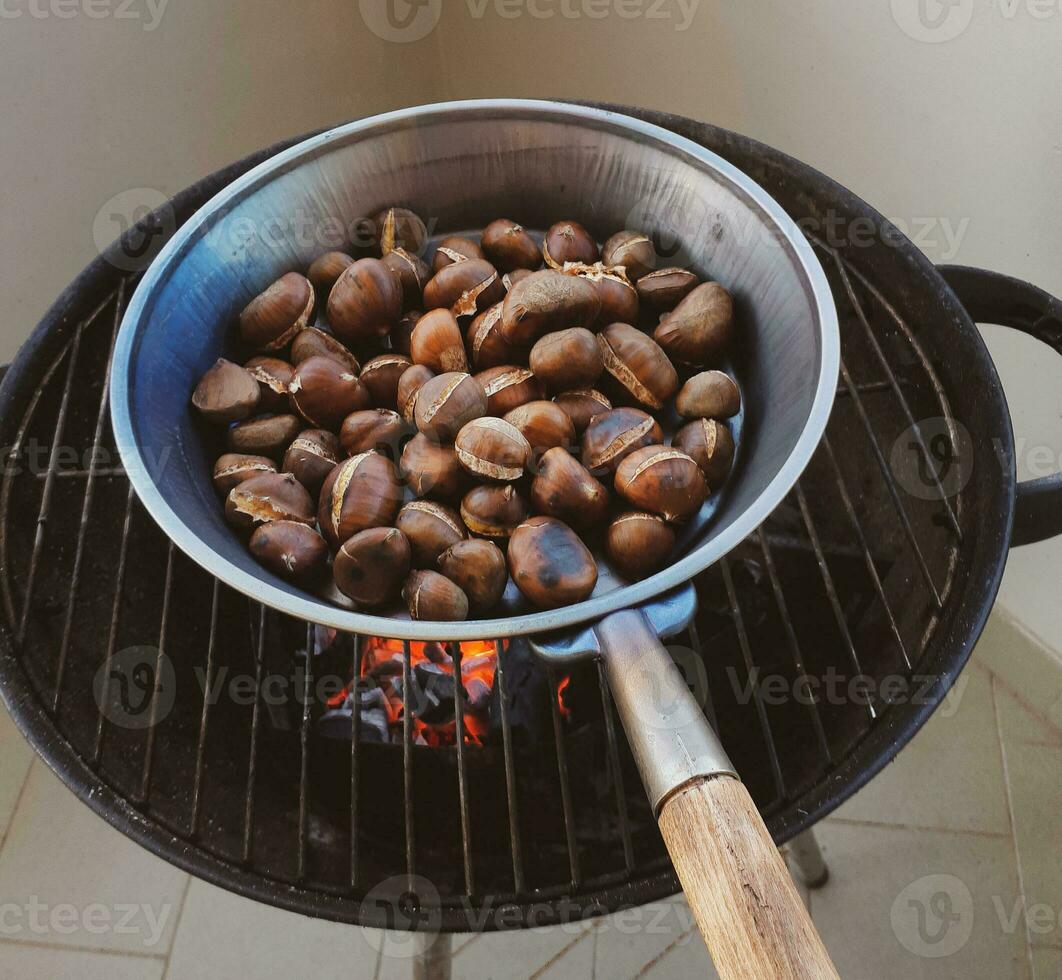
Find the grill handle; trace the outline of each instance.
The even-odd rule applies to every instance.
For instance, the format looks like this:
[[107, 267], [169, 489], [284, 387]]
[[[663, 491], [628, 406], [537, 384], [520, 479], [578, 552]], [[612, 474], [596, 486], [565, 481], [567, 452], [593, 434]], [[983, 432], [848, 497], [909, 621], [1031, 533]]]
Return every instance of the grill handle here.
[[744, 784], [739, 779], [685, 680], [644, 615], [635, 609], [607, 616], [596, 628], [613, 696], [680, 882], [722, 980], [744, 980], [751, 977], [827, 980], [838, 976], [798, 891]]
[[[978, 268], [959, 266], [940, 266], [939, 271], [974, 321], [1010, 327], [1035, 337], [1062, 354], [1062, 302], [1047, 292], [1025, 281]], [[1039, 542], [1062, 534], [1062, 473], [1018, 483], [1011, 546], [1019, 546]]]

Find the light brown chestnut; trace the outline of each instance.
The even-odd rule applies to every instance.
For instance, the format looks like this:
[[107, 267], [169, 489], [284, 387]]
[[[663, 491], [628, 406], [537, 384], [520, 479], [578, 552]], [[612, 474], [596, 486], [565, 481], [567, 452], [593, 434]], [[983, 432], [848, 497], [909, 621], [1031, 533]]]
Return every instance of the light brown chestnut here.
[[368, 390], [372, 403], [375, 407], [393, 410], [397, 408], [397, 394], [400, 378], [413, 363], [409, 357], [396, 353], [380, 354], [366, 362], [359, 376], [359, 380]]
[[227, 497], [233, 488], [250, 477], [270, 473], [275, 473], [277, 469], [275, 462], [268, 457], [235, 453], [225, 453], [217, 460], [213, 473], [213, 482], [216, 489], [220, 494]]
[[442, 554], [438, 561], [439, 571], [462, 590], [468, 598], [470, 608], [478, 613], [488, 612], [500, 601], [508, 580], [508, 571], [504, 555], [494, 542], [482, 539], [473, 538], [456, 542]]
[[261, 398], [259, 383], [250, 372], [236, 364], [220, 357], [215, 363], [201, 378], [192, 395], [192, 403], [204, 419], [212, 423], [223, 424], [240, 421], [249, 417], [258, 409]]
[[307, 277], [313, 286], [316, 296], [326, 300], [328, 295], [341, 274], [355, 261], [353, 257], [341, 251], [329, 251], [319, 256], [311, 263], [307, 272]]
[[632, 282], [636, 282], [655, 269], [657, 262], [656, 250], [650, 238], [641, 232], [627, 230], [615, 234], [608, 239], [602, 249], [602, 259], [605, 265], [613, 267], [621, 267], [625, 269], [627, 278]]
[[290, 474], [267, 473], [247, 479], [232, 489], [227, 498], [225, 510], [227, 521], [239, 530], [249, 532], [260, 524], [278, 520], [293, 521], [309, 525], [313, 523], [314, 515], [313, 502], [308, 491]]
[[549, 516], [536, 516], [521, 524], [513, 533], [508, 550], [508, 565], [514, 582], [524, 596], [537, 607], [549, 609], [581, 602], [591, 595], [597, 582], [598, 572], [593, 556], [575, 532], [563, 522]]
[[737, 385], [731, 377], [720, 371], [713, 370], [700, 373], [687, 380], [676, 397], [676, 409], [684, 418], [731, 418], [741, 410], [741, 396]]
[[296, 415], [289, 414], [259, 416], [236, 424], [229, 429], [227, 435], [228, 448], [235, 453], [262, 455], [278, 461], [281, 458], [290, 444], [305, 427], [304, 421]]
[[715, 489], [721, 486], [729, 474], [733, 463], [735, 448], [733, 437], [729, 429], [725, 424], [713, 419], [702, 418], [691, 422], [677, 432], [672, 441], [674, 446], [687, 454], [698, 463], [710, 488]]
[[423, 313], [418, 307], [403, 313], [398, 323], [392, 330], [390, 336], [392, 351], [410, 357], [410, 344], [412, 332]]
[[367, 606], [377, 606], [398, 597], [411, 568], [411, 549], [404, 535], [397, 528], [377, 527], [360, 532], [343, 543], [336, 555], [333, 564], [333, 576], [338, 589], [355, 602]]
[[245, 370], [251, 373], [259, 383], [260, 393], [259, 409], [263, 411], [275, 411], [288, 405], [288, 388], [294, 375], [294, 369], [292, 365], [280, 359], [266, 356], [251, 358], [244, 366]]
[[517, 428], [508, 422], [494, 417], [482, 417], [471, 421], [462, 427], [455, 440], [455, 447], [460, 464], [467, 472], [481, 479], [500, 482], [510, 482], [521, 479], [531, 458], [531, 447], [527, 440]]
[[637, 322], [640, 308], [640, 303], [636, 289], [626, 275], [622, 267], [612, 267], [599, 263], [591, 266], [575, 264], [564, 267], [565, 274], [574, 275], [591, 283], [594, 287], [602, 307], [594, 324], [601, 326], [614, 322], [633, 323]]
[[485, 259], [484, 254], [479, 245], [470, 239], [459, 236], [451, 236], [442, 240], [439, 244], [432, 263], [432, 270], [434, 274], [449, 265], [473, 259]]
[[315, 303], [314, 289], [307, 277], [291, 271], [280, 278], [252, 300], [241, 313], [239, 319], [239, 328], [242, 339], [251, 348], [265, 352], [280, 351], [289, 345], [300, 331], [307, 325]]
[[499, 485], [484, 485], [471, 489], [462, 500], [460, 511], [464, 524], [473, 535], [493, 540], [500, 543], [508, 540], [511, 534], [528, 516], [528, 505], [512, 484]]
[[425, 365], [437, 373], [458, 371], [468, 373], [468, 363], [462, 333], [456, 317], [449, 309], [438, 308], [425, 313], [415, 326], [410, 339], [411, 358], [414, 363]]
[[453, 445], [441, 444], [419, 432], [406, 445], [402, 451], [400, 469], [403, 479], [417, 498], [432, 497], [447, 501], [456, 501], [469, 489], [470, 481], [468, 475], [459, 463], [456, 450]]
[[334, 434], [324, 429], [310, 429], [300, 433], [287, 449], [283, 461], [283, 471], [292, 474], [315, 498], [318, 494], [324, 481], [339, 461], [339, 444]]
[[611, 386], [636, 403], [655, 411], [660, 410], [666, 400], [679, 389], [679, 377], [667, 355], [654, 340], [636, 328], [625, 323], [614, 323], [604, 329], [597, 337], [607, 374], [611, 376]]
[[393, 463], [381, 454], [369, 451], [347, 459], [335, 467], [322, 486], [317, 518], [321, 531], [334, 549], [355, 534], [367, 528], [392, 525], [402, 503], [402, 489]]
[[328, 546], [320, 534], [313, 528], [305, 523], [283, 520], [277, 520], [259, 526], [252, 535], [249, 542], [249, 549], [256, 559], [272, 572], [288, 580], [301, 584], [312, 583], [327, 568]]
[[435, 373], [429, 368], [423, 365], [412, 365], [400, 377], [396, 394], [398, 411], [404, 420], [411, 425], [414, 421], [414, 410], [417, 396], [421, 388], [429, 381], [435, 377]]
[[470, 421], [487, 414], [487, 395], [479, 382], [467, 374], [456, 372], [449, 372], [435, 377], [425, 383], [416, 396], [414, 404], [414, 421], [420, 432], [440, 442], [452, 442], [462, 427]]
[[462, 621], [467, 619], [469, 607], [467, 598], [462, 590], [455, 584], [437, 572], [428, 570], [419, 570], [412, 573], [405, 583], [402, 594], [412, 618], [419, 621]]
[[615, 488], [622, 497], [637, 508], [656, 513], [670, 521], [686, 521], [697, 513], [709, 494], [708, 486], [700, 469], [693, 459], [679, 450], [658, 445], [638, 449], [625, 458], [616, 471]]
[[518, 269], [535, 270], [542, 264], [542, 254], [533, 237], [520, 225], [508, 219], [499, 219], [492, 222], [484, 229], [481, 239], [482, 248], [488, 259], [501, 271], [507, 273]]
[[606, 396], [595, 389], [578, 389], [559, 394], [552, 399], [569, 417], [573, 423], [577, 435], [581, 436], [594, 418], [613, 409], [612, 404]]
[[378, 340], [386, 335], [402, 315], [403, 291], [398, 277], [393, 270], [378, 259], [365, 258], [357, 261], [346, 269], [337, 281], [328, 298], [327, 311], [328, 322], [337, 337], [346, 343], [356, 345]]
[[558, 447], [545, 452], [538, 464], [537, 473], [531, 487], [531, 502], [536, 512], [560, 519], [573, 528], [591, 527], [602, 522], [607, 515], [610, 497], [607, 488], [590, 474], [566, 449]]
[[289, 397], [292, 407], [315, 428], [335, 429], [348, 414], [370, 407], [371, 399], [368, 391], [344, 365], [328, 357], [314, 357], [300, 363], [289, 386]]
[[426, 500], [417, 500], [404, 505], [399, 512], [394, 524], [407, 538], [411, 548], [413, 568], [435, 568], [440, 555], [458, 541], [467, 539], [467, 531], [458, 513], [443, 504]]
[[367, 451], [377, 451], [393, 460], [398, 460], [402, 440], [407, 431], [407, 427], [398, 413], [388, 409], [369, 409], [349, 414], [340, 427], [339, 442], [346, 456], [354, 456]]
[[558, 392], [591, 387], [603, 371], [603, 359], [594, 334], [584, 328], [571, 328], [548, 334], [539, 339], [531, 349], [529, 360], [531, 371], [552, 391]]
[[546, 451], [559, 446], [567, 450], [575, 448], [577, 438], [574, 424], [565, 411], [553, 402], [542, 400], [538, 400], [519, 407], [506, 414], [503, 419], [519, 430], [532, 449], [532, 459], [536, 460]]
[[456, 317], [473, 316], [503, 299], [504, 291], [498, 271], [484, 259], [469, 259], [443, 268], [425, 285], [423, 297], [425, 307], [430, 310], [440, 308], [449, 309]]
[[588, 264], [594, 264], [600, 259], [600, 253], [596, 242], [586, 229], [580, 224], [574, 221], [562, 221], [551, 226], [545, 234], [542, 249], [542, 255], [547, 265], [558, 270], [570, 262]]
[[501, 319], [504, 303], [497, 303], [473, 319], [469, 325], [466, 337], [473, 366], [479, 371], [498, 366], [515, 364], [526, 360], [526, 350], [509, 344], [501, 335]]
[[659, 312], [671, 311], [701, 282], [693, 272], [679, 268], [666, 268], [649, 272], [638, 280], [636, 287], [640, 302], [644, 307]]
[[523, 404], [544, 398], [545, 393], [541, 383], [530, 369], [511, 365], [502, 365], [477, 373], [474, 378], [483, 386], [487, 399], [487, 414], [498, 416], [502, 416]]
[[414, 254], [421, 254], [425, 247], [428, 236], [427, 228], [419, 216], [409, 209], [398, 207], [388, 207], [375, 214], [370, 220], [370, 232], [381, 256], [386, 256], [396, 248], [400, 248]]
[[663, 439], [663, 432], [657, 420], [642, 410], [623, 407], [594, 416], [584, 433], [582, 443], [582, 462], [594, 475], [601, 476], [615, 473], [620, 463], [631, 453], [643, 447], [661, 443]]
[[328, 357], [344, 365], [350, 373], [357, 375], [360, 371], [360, 364], [357, 358], [348, 348], [332, 335], [316, 328], [308, 327], [300, 332], [293, 343], [291, 352], [292, 364], [296, 366], [312, 357], [321, 356]]
[[624, 577], [631, 581], [639, 581], [660, 570], [666, 565], [674, 549], [676, 538], [674, 530], [658, 515], [646, 512], [631, 511], [620, 515], [609, 526], [606, 539], [606, 552], [611, 562]]
[[672, 311], [663, 318], [654, 332], [654, 338], [673, 360], [681, 363], [700, 367], [719, 354], [729, 345], [734, 333], [734, 316], [733, 301], [729, 292], [718, 283], [708, 282], [697, 286]]
[[527, 348], [545, 334], [573, 327], [588, 327], [594, 324], [600, 312], [601, 302], [594, 285], [585, 278], [550, 270], [533, 273], [515, 284], [505, 297], [502, 314], [501, 337], [514, 348]]
[[418, 306], [421, 301], [424, 287], [431, 277], [432, 273], [422, 258], [401, 248], [395, 248], [381, 260], [398, 278], [402, 289], [404, 305], [408, 308]]

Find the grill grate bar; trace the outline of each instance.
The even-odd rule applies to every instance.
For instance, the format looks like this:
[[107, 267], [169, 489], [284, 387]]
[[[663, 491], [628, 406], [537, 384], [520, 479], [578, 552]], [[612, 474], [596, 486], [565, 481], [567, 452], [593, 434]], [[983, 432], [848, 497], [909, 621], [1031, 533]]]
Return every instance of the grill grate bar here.
[[464, 742], [465, 730], [463, 714], [465, 695], [462, 671], [462, 656], [460, 643], [454, 642], [449, 645], [455, 681], [455, 745], [457, 760], [459, 801], [462, 842], [463, 867], [466, 893], [470, 896], [474, 893], [474, 879], [471, 849], [471, 822], [469, 806], [468, 781], [466, 762], [466, 748]]
[[206, 744], [211, 703], [215, 661], [221, 585], [220, 580], [214, 579], [212, 597], [210, 626], [205, 669], [205, 681], [196, 756], [196, 764], [193, 785], [192, 808], [188, 833], [194, 838], [198, 836], [201, 807], [201, 793], [205, 770]]
[[414, 878], [416, 873], [415, 856], [415, 834], [413, 793], [414, 789], [413, 752], [412, 671], [410, 642], [406, 639], [403, 643], [403, 698], [405, 702], [403, 713], [403, 803], [404, 816], [406, 869], [410, 892], [414, 892]]
[[361, 712], [359, 690], [361, 683], [362, 655], [363, 647], [361, 634], [353, 634], [352, 638], [354, 649], [352, 659], [353, 663], [351, 697], [352, 701], [351, 726], [350, 781], [350, 882], [352, 890], [357, 890], [360, 883], [358, 842], [359, 824], [359, 783], [360, 779], [359, 752]]
[[633, 872], [635, 865], [633, 846], [624, 782], [620, 763], [619, 750], [614, 720], [612, 699], [603, 661], [599, 658], [597, 662], [598, 676], [606, 735], [609, 766], [613, 776], [614, 789], [621, 832], [625, 865], [628, 872]]
[[524, 872], [522, 842], [520, 832], [511, 723], [505, 674], [504, 659], [504, 645], [501, 639], [495, 639], [496, 661], [495, 683], [498, 689], [498, 700], [501, 716], [506, 787], [510, 833], [512, 844], [512, 857], [514, 884], [514, 890], [518, 895], [526, 891]]
[[571, 881], [574, 888], [581, 884], [581, 876], [575, 832], [574, 814], [569, 782], [566, 748], [558, 694], [558, 684], [554, 668], [547, 666], [547, 676], [557, 760], [559, 782]]
[[57, 665], [55, 683], [52, 700], [52, 712], [58, 712], [60, 704], [80, 582], [85, 543], [95, 494], [97, 462], [107, 416], [113, 350], [124, 309], [125, 279], [119, 281], [116, 293], [114, 322], [98, 409], [80, 520], [77, 536], [74, 564], [70, 579], [70, 590], [66, 605], [66, 612]]
[[168, 543], [163, 603], [159, 633], [159, 640], [154, 671], [154, 681], [156, 688], [152, 695], [150, 714], [140, 788], [137, 801], [144, 806], [148, 801], [154, 761], [154, 751], [157, 737], [159, 700], [157, 686], [164, 663], [172, 595], [175, 553], [175, 546], [171, 539]]
[[259, 605], [257, 637], [253, 625], [253, 611], [254, 605], [249, 599], [249, 627], [251, 638], [251, 649], [255, 658], [255, 669], [256, 673], [255, 688], [256, 693], [252, 713], [247, 783], [245, 801], [242, 860], [245, 865], [250, 865], [253, 855], [254, 833], [255, 798], [261, 714], [262, 689], [265, 663], [265, 639], [267, 623], [267, 609], [265, 605]]
[[298, 822], [298, 881], [304, 881], [306, 877], [307, 863], [309, 805], [309, 766], [311, 711], [311, 699], [313, 680], [313, 665], [315, 645], [315, 627], [313, 623], [306, 622], [306, 655], [304, 664], [303, 703], [300, 737], [299, 815]]

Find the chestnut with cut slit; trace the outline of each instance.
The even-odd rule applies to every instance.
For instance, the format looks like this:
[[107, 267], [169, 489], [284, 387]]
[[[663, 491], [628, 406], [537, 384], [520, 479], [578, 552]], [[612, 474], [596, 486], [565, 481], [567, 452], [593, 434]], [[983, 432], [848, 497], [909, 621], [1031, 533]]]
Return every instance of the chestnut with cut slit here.
[[252, 535], [249, 542], [249, 550], [259, 562], [279, 576], [301, 585], [308, 585], [318, 578], [327, 567], [328, 547], [322, 536], [308, 524], [285, 520], [277, 520], [259, 526]]
[[734, 304], [730, 293], [717, 282], [707, 282], [696, 287], [672, 311], [663, 318], [653, 334], [655, 340], [674, 361], [694, 366], [702, 366], [721, 354], [731, 341], [734, 334]]
[[312, 426], [318, 428], [335, 429], [348, 414], [370, 407], [371, 401], [370, 393], [347, 367], [328, 357], [312, 357], [299, 365], [289, 386], [289, 398], [292, 406]]
[[644, 307], [659, 312], [672, 311], [700, 282], [697, 276], [693, 273], [681, 268], [671, 267], [650, 272], [641, 277], [636, 284], [636, 289], [640, 302]]
[[685, 521], [695, 515], [709, 495], [709, 489], [700, 468], [692, 458], [679, 450], [661, 445], [654, 445], [637, 450], [625, 458], [616, 471], [615, 486], [618, 493], [635, 507], [655, 513], [670, 521]]
[[315, 327], [308, 327], [299, 333], [292, 345], [291, 354], [292, 363], [296, 367], [304, 361], [316, 356], [328, 357], [341, 363], [352, 373], [356, 375], [360, 373], [360, 363], [355, 355], [335, 337]]
[[603, 262], [593, 265], [569, 264], [562, 270], [567, 274], [576, 276], [592, 284], [598, 297], [601, 307], [594, 326], [603, 326], [614, 322], [633, 323], [637, 322], [640, 309], [640, 302], [636, 289], [622, 267], [606, 266]]
[[400, 472], [407, 485], [416, 497], [433, 497], [446, 501], [458, 500], [468, 489], [472, 481], [460, 464], [454, 446], [438, 442], [418, 432], [406, 445], [401, 454]]
[[537, 516], [526, 521], [513, 531], [508, 550], [508, 566], [514, 582], [524, 596], [539, 608], [550, 609], [581, 602], [591, 595], [597, 583], [598, 571], [592, 554], [576, 533], [567, 525], [553, 517]]
[[460, 511], [463, 522], [471, 534], [500, 542], [507, 541], [512, 533], [528, 516], [528, 505], [512, 484], [496, 485], [475, 486], [462, 500]]
[[408, 539], [412, 552], [412, 568], [435, 568], [440, 555], [455, 543], [467, 538], [467, 531], [458, 513], [449, 507], [434, 501], [418, 500], [403, 505], [396, 518], [395, 525]]
[[401, 506], [403, 497], [402, 488], [393, 463], [381, 454], [369, 451], [347, 459], [334, 468], [323, 485], [318, 510], [318, 521], [321, 531], [334, 549], [356, 533], [372, 527], [391, 526]]
[[349, 457], [368, 451], [377, 451], [393, 460], [398, 459], [402, 439], [407, 431], [407, 426], [396, 412], [386, 409], [370, 409], [353, 413], [344, 420], [340, 432], [339, 440], [344, 452]]
[[551, 269], [535, 272], [515, 284], [505, 297], [500, 330], [502, 338], [514, 348], [526, 348], [548, 333], [572, 327], [589, 327], [596, 321], [601, 309], [601, 303], [593, 284], [583, 277], [565, 274]]
[[610, 498], [607, 488], [601, 483], [565, 449], [557, 447], [545, 452], [538, 464], [537, 473], [531, 487], [531, 502], [537, 512], [560, 519], [573, 528], [589, 528], [603, 521], [608, 512]]
[[249, 532], [260, 524], [278, 520], [293, 521], [309, 525], [313, 523], [314, 515], [313, 502], [308, 491], [292, 474], [267, 473], [244, 480], [231, 490], [227, 498], [225, 510], [226, 518], [232, 526], [241, 531]]
[[469, 601], [470, 608], [478, 613], [488, 612], [500, 601], [508, 580], [508, 570], [504, 555], [494, 542], [477, 538], [472, 538], [457, 542], [445, 551], [438, 560], [439, 572], [462, 589]]
[[431, 277], [430, 269], [421, 257], [401, 248], [395, 248], [380, 260], [397, 276], [402, 291], [404, 307], [409, 308], [420, 304], [424, 287]]
[[674, 549], [676, 538], [674, 530], [663, 518], [655, 514], [641, 511], [631, 511], [620, 515], [609, 526], [606, 538], [606, 552], [610, 561], [624, 577], [631, 581], [639, 581], [662, 569], [666, 564]]
[[456, 317], [473, 316], [503, 299], [504, 292], [499, 273], [490, 263], [483, 259], [470, 259], [446, 266], [436, 273], [425, 286], [423, 294], [424, 306], [430, 310], [441, 308], [449, 309]]
[[568, 220], [555, 223], [545, 233], [542, 249], [542, 255], [547, 265], [555, 269], [559, 269], [569, 262], [593, 264], [599, 260], [600, 253], [596, 242], [586, 229], [577, 222]]
[[313, 286], [307, 278], [295, 272], [288, 272], [249, 302], [239, 316], [239, 329], [242, 340], [252, 349], [267, 352], [280, 351], [287, 347], [307, 325], [315, 304], [315, 296]]
[[657, 262], [657, 255], [655, 247], [651, 239], [641, 232], [627, 230], [616, 233], [608, 239], [602, 249], [602, 261], [607, 266], [624, 268], [628, 279], [632, 282], [636, 282], [644, 276], [655, 269]]
[[455, 440], [455, 447], [460, 464], [467, 472], [480, 479], [498, 482], [510, 482], [521, 479], [531, 458], [531, 446], [519, 429], [505, 420], [489, 416], [472, 420], [462, 427]]
[[274, 411], [287, 406], [289, 385], [294, 376], [295, 370], [291, 364], [281, 359], [267, 356], [257, 356], [246, 362], [244, 368], [258, 381], [260, 394], [259, 411]]
[[474, 379], [482, 385], [487, 398], [486, 415], [503, 416], [519, 406], [544, 398], [545, 392], [541, 383], [530, 369], [513, 365], [503, 365], [477, 373]]
[[613, 405], [605, 395], [596, 389], [583, 389], [563, 392], [552, 399], [571, 419], [577, 435], [581, 436], [595, 417], [613, 410]]
[[397, 598], [411, 567], [411, 551], [409, 543], [401, 531], [392, 527], [378, 527], [359, 532], [343, 543], [336, 555], [333, 564], [333, 575], [336, 585], [344, 595], [365, 606], [377, 606]]
[[327, 309], [328, 322], [338, 339], [354, 345], [377, 341], [385, 336], [399, 319], [402, 313], [403, 293], [399, 278], [391, 268], [378, 259], [366, 258], [357, 261], [346, 269], [337, 281], [328, 298]]
[[412, 365], [400, 377], [396, 395], [398, 412], [407, 423], [413, 424], [416, 399], [421, 388], [429, 381], [435, 377], [435, 373], [429, 368], [423, 365]]
[[412, 618], [421, 621], [462, 621], [468, 618], [469, 603], [465, 593], [455, 584], [438, 572], [427, 570], [419, 570], [412, 573], [407, 580], [402, 593]]
[[702, 418], [691, 422], [682, 428], [673, 438], [673, 445], [687, 454], [699, 465], [710, 488], [715, 489], [723, 484], [730, 472], [733, 463], [735, 448], [733, 437], [729, 429], [724, 423], [711, 419]]
[[662, 409], [664, 404], [679, 388], [678, 374], [664, 350], [651, 338], [636, 328], [624, 323], [613, 323], [602, 331], [597, 338], [601, 350], [605, 371], [610, 376], [611, 386], [626, 398], [655, 411]]
[[369, 223], [369, 231], [381, 256], [386, 256], [394, 250], [400, 248], [417, 255], [422, 253], [427, 242], [428, 232], [424, 222], [417, 214], [407, 208], [397, 207], [388, 207], [374, 214]]
[[300, 433], [287, 449], [283, 461], [283, 471], [294, 475], [314, 497], [318, 494], [325, 479], [339, 461], [339, 444], [334, 434], [324, 429], [310, 429]]
[[236, 485], [254, 476], [277, 472], [276, 463], [267, 457], [237, 453], [226, 453], [217, 460], [213, 472], [213, 483], [217, 491], [226, 497]]
[[383, 409], [395, 410], [397, 406], [397, 388], [402, 375], [413, 364], [409, 357], [396, 353], [380, 354], [366, 362], [359, 376], [359, 380], [368, 390], [373, 406]]
[[231, 452], [266, 456], [277, 461], [281, 458], [290, 444], [305, 427], [305, 422], [298, 416], [291, 414], [261, 416], [238, 423], [229, 429], [227, 435], [228, 446]]
[[487, 414], [487, 397], [482, 385], [468, 374], [451, 372], [437, 376], [426, 382], [416, 395], [413, 415], [418, 430], [428, 436], [442, 442], [452, 442], [462, 427], [470, 421]]
[[676, 408], [680, 415], [688, 419], [705, 418], [730, 418], [739, 413], [741, 406], [741, 396], [737, 385], [731, 377], [720, 371], [706, 371], [692, 377], [683, 386], [676, 398]]
[[510, 345], [501, 335], [501, 318], [504, 304], [499, 302], [474, 318], [469, 326], [466, 336], [467, 344], [473, 366], [479, 371], [499, 366], [515, 364], [526, 359], [526, 350]]
[[244, 368], [223, 358], [219, 358], [200, 380], [192, 395], [192, 404], [207, 422], [223, 424], [244, 420], [253, 414], [258, 409], [261, 398], [259, 383], [253, 375]]
[[574, 424], [565, 411], [551, 401], [539, 400], [523, 405], [509, 412], [504, 416], [504, 420], [517, 428], [530, 445], [533, 460], [554, 447], [562, 447], [567, 451], [576, 447], [577, 438]]
[[582, 462], [591, 473], [598, 476], [613, 474], [626, 456], [638, 449], [663, 442], [663, 431], [655, 418], [640, 409], [630, 408], [620, 408], [594, 416], [584, 433], [582, 444]]
[[432, 267], [433, 273], [437, 273], [447, 266], [472, 259], [485, 259], [484, 253], [479, 245], [470, 239], [460, 236], [449, 236], [440, 242], [433, 260]]

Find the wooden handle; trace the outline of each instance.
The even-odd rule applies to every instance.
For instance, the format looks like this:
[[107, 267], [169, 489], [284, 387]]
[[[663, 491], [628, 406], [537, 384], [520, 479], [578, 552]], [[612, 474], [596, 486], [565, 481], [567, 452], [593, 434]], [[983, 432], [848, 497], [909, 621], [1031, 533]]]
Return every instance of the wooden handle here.
[[691, 908], [722, 980], [798, 980], [839, 977], [786, 868], [744, 784], [730, 776], [721, 776], [691, 783], [664, 801], [659, 818], [660, 828]]

